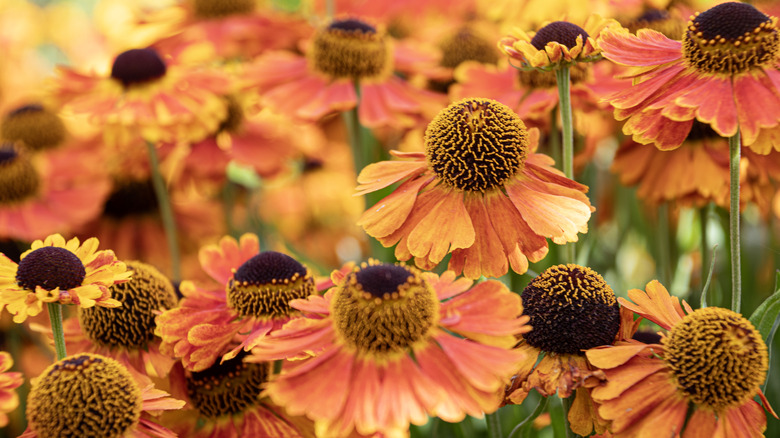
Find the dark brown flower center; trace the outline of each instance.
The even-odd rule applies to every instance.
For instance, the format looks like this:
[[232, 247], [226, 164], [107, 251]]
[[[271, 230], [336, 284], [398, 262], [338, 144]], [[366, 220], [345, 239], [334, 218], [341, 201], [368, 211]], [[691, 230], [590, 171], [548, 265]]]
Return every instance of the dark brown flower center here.
[[139, 420], [142, 408], [141, 391], [129, 372], [118, 362], [112, 359], [92, 354], [77, 354], [60, 360], [47, 368], [32, 388], [28, 398], [27, 415], [31, 428], [40, 437], [123, 437]]
[[711, 408], [717, 412], [721, 412], [727, 408], [737, 406], [754, 397], [765, 379], [768, 366], [768, 355], [767, 348], [760, 334], [747, 319], [728, 309], [709, 307], [694, 311], [673, 327], [663, 342], [664, 348], [664, 358], [671, 370], [678, 387], [693, 403]]
[[235, 97], [231, 96], [225, 96], [225, 100], [227, 104], [227, 114], [224, 120], [220, 124], [216, 132], [236, 132], [241, 126], [244, 119], [244, 112], [242, 107]]
[[284, 254], [272, 251], [265, 251], [248, 260], [239, 267], [227, 286], [227, 304], [242, 316], [248, 316], [270, 318], [287, 316], [295, 312], [289, 305], [289, 301], [295, 299], [303, 299], [317, 292], [313, 278], [308, 269], [296, 260]]
[[117, 181], [113, 191], [109, 196], [104, 205], [104, 215], [114, 219], [120, 219], [152, 213], [158, 212], [158, 201], [151, 180], [138, 181], [130, 180], [128, 181]]
[[338, 285], [331, 305], [334, 322], [338, 334], [348, 347], [356, 350], [359, 355], [376, 354], [381, 355], [404, 354], [417, 342], [427, 339], [428, 331], [437, 324], [439, 303], [434, 290], [422, 278], [419, 271], [415, 268], [399, 265], [383, 264], [371, 261], [352, 272]]
[[439, 113], [427, 127], [424, 140], [429, 167], [446, 184], [456, 189], [465, 191], [482, 192], [502, 187], [505, 182], [523, 168], [529, 145], [528, 133], [525, 125], [511, 109], [497, 101], [476, 98], [463, 100], [450, 105]]
[[255, 10], [256, 4], [256, 0], [193, 0], [193, 12], [196, 17], [204, 19], [214, 19], [223, 18], [232, 15], [246, 15], [251, 13]]
[[563, 21], [555, 21], [541, 28], [534, 36], [531, 40], [531, 45], [538, 50], [543, 50], [546, 45], [551, 42], [556, 42], [565, 46], [570, 49], [576, 46], [577, 37], [582, 36], [583, 45], [589, 36], [585, 30], [575, 24]]
[[446, 38], [439, 43], [439, 47], [442, 53], [441, 65], [448, 68], [454, 68], [466, 61], [476, 61], [485, 64], [496, 64], [500, 58], [496, 45], [476, 33], [470, 27], [462, 27], [454, 34]]
[[49, 291], [54, 289], [67, 290], [81, 286], [86, 274], [85, 268], [78, 256], [65, 248], [52, 246], [45, 246], [29, 252], [19, 263], [16, 275], [16, 280], [19, 286], [32, 291], [39, 287]]
[[390, 54], [383, 35], [378, 32], [374, 27], [358, 19], [334, 20], [331, 24], [317, 32], [308, 56], [315, 69], [333, 78], [350, 78], [354, 79], [374, 77], [390, 73], [387, 71], [390, 64]]
[[217, 418], [222, 416], [239, 414], [249, 407], [257, 405], [264, 386], [267, 382], [271, 372], [269, 363], [246, 363], [242, 360], [247, 354], [243, 351], [234, 358], [221, 363], [216, 363], [205, 371], [189, 373], [186, 384], [189, 398], [202, 415], [209, 418]]
[[66, 130], [61, 119], [54, 113], [37, 104], [32, 104], [17, 108], [5, 116], [0, 127], [0, 135], [4, 139], [10, 141], [20, 141], [29, 149], [37, 151], [53, 148], [61, 144], [65, 140]]
[[662, 33], [669, 38], [675, 40], [679, 40], [682, 38], [685, 22], [677, 16], [669, 13], [668, 11], [656, 9], [648, 9], [639, 16], [635, 18], [621, 21], [621, 24], [634, 34], [640, 29], [651, 29]]
[[582, 355], [584, 350], [613, 343], [620, 327], [619, 305], [612, 290], [599, 274], [587, 267], [570, 264], [552, 266], [531, 281], [522, 293], [524, 313], [530, 317], [529, 324], [533, 327], [532, 331], [523, 335], [528, 344], [545, 352]]
[[36, 194], [40, 186], [40, 179], [39, 175], [27, 157], [19, 151], [18, 147], [11, 143], [0, 143], [0, 205], [11, 205], [28, 199]]
[[697, 13], [689, 23], [683, 39], [683, 55], [689, 65], [703, 72], [734, 74], [774, 64], [780, 55], [780, 36], [777, 29], [777, 19], [767, 16], [751, 5], [743, 3], [730, 2], [718, 5], [702, 13]]
[[112, 66], [111, 77], [121, 82], [125, 87], [145, 83], [164, 76], [167, 70], [166, 65], [155, 49], [150, 48], [144, 49], [132, 49], [124, 52], [117, 56]]
[[162, 311], [175, 307], [177, 300], [171, 281], [151, 265], [134, 261], [126, 263], [129, 270], [133, 271], [132, 278], [128, 281], [110, 286], [111, 296], [121, 302], [122, 306], [115, 308], [108, 308], [97, 306], [79, 309], [79, 320], [86, 335], [96, 344], [111, 347], [121, 347], [131, 349], [144, 349], [154, 337], [156, 311]]

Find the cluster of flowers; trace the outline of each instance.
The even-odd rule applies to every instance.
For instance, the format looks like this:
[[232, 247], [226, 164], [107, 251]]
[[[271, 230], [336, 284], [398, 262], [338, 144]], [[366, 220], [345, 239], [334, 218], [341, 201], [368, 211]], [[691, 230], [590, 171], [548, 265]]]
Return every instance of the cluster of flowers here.
[[[741, 141], [740, 208], [756, 207], [763, 219], [780, 219], [780, 38], [776, 6], [725, 2], [699, 13], [683, 2], [597, 2], [605, 17], [571, 11], [565, 22], [553, 5], [541, 12], [508, 2], [335, 2], [336, 18], [323, 19], [303, 8], [265, 10], [253, 0], [194, 0], [170, 7], [139, 11], [124, 31], [106, 29], [93, 43], [107, 54], [90, 73], [80, 65], [61, 67], [33, 90], [0, 82], [0, 311], [32, 337], [53, 343], [58, 359], [29, 376], [11, 371], [11, 355], [0, 351], [0, 428], [19, 410], [18, 387], [29, 378], [23, 437], [97, 436], [184, 437], [403, 437], [433, 417], [455, 423], [524, 402], [530, 393], [567, 400], [567, 428], [582, 436], [762, 436], [773, 411], [762, 390], [770, 365], [765, 335], [738, 312], [718, 307], [694, 309], [655, 280], [619, 298], [599, 273], [551, 251], [550, 243], [572, 247], [587, 231], [594, 211], [588, 190], [541, 151], [559, 137], [557, 108], [572, 104], [582, 145], [573, 163], [578, 170], [597, 159], [622, 125], [623, 135], [611, 169], [650, 206], [673, 201], [677, 206], [730, 205], [730, 142]], [[25, 44], [0, 38], [13, 64]], [[663, 329], [642, 339], [644, 319]], [[30, 12], [21, 0], [0, 8]], [[508, 24], [536, 30], [503, 32]], [[534, 264], [547, 261], [541, 273], [531, 275]], [[564, 133], [573, 126], [563, 115]]]

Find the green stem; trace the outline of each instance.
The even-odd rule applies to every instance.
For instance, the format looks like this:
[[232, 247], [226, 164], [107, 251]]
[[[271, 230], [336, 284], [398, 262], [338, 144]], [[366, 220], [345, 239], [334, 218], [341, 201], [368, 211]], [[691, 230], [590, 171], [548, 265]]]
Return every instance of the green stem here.
[[740, 175], [741, 141], [739, 129], [736, 134], [729, 138], [730, 156], [730, 234], [730, 242], [732, 285], [732, 294], [731, 309], [735, 312], [739, 313], [741, 308], [741, 287], [740, 220]]
[[525, 426], [531, 423], [542, 413], [546, 410], [549, 399], [548, 397], [541, 397], [541, 398], [537, 406], [530, 416], [529, 416], [515, 426], [508, 436], [508, 438], [514, 438], [516, 435], [521, 434]]
[[[570, 179], [574, 180], [573, 163], [573, 130], [572, 111], [570, 95], [570, 71], [568, 66], [562, 66], [555, 70], [557, 85], [559, 96], [559, 106], [561, 115], [563, 156], [562, 165], [565, 176]], [[567, 263], [575, 263], [576, 259], [576, 252], [575, 243], [572, 242], [566, 245], [565, 255]]]
[[657, 230], [658, 248], [659, 254], [658, 254], [660, 269], [660, 279], [662, 284], [669, 286], [672, 280], [671, 269], [670, 233], [669, 226], [669, 220], [668, 203], [662, 202], [658, 207], [658, 226]]
[[47, 303], [48, 310], [52, 329], [57, 359], [59, 361], [67, 356], [65, 342], [63, 327], [62, 308], [62, 304], [56, 303]]
[[704, 285], [705, 279], [707, 277], [708, 243], [708, 226], [709, 218], [708, 209], [710, 204], [707, 205], [698, 209], [700, 218], [700, 238], [701, 274], [701, 284]]
[[150, 163], [150, 169], [153, 184], [158, 203], [164, 229], [170, 254], [171, 264], [171, 279], [174, 283], [178, 283], [181, 279], [180, 268], [180, 260], [177, 231], [174, 215], [167, 188], [160, 170], [159, 161], [155, 145], [150, 142], [146, 142]]
[[500, 419], [498, 410], [494, 413], [485, 415], [486, 422], [487, 428], [487, 433], [489, 438], [502, 438], [501, 427]]

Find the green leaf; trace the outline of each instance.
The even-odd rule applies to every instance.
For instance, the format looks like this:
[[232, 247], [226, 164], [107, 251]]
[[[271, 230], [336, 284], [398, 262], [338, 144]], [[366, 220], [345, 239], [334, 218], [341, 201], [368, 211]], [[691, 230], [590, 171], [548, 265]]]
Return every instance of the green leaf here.
[[243, 186], [249, 189], [257, 189], [262, 185], [262, 181], [255, 171], [251, 166], [241, 165], [233, 161], [229, 162], [226, 170], [227, 176], [232, 182]]
[[766, 344], [770, 347], [772, 338], [777, 328], [776, 322], [780, 313], [780, 271], [777, 271], [775, 292], [760, 305], [749, 318], [750, 321], [760, 333]]
[[708, 306], [707, 297], [708, 290], [710, 285], [715, 265], [715, 261], [717, 245], [714, 245], [712, 251], [710, 267], [706, 282], [704, 286], [701, 294], [700, 303], [700, 308], [705, 308]]

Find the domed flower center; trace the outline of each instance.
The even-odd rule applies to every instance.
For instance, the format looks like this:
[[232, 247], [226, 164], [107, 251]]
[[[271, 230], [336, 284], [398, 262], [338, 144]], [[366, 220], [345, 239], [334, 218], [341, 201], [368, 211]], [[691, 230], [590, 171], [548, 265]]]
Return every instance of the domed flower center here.
[[429, 166], [444, 183], [458, 190], [477, 192], [483, 192], [502, 187], [505, 182], [523, 168], [529, 145], [528, 133], [525, 125], [510, 108], [496, 101], [472, 98], [459, 101], [452, 104], [443, 110], [431, 121], [426, 130], [425, 137], [426, 154]]
[[709, 124], [704, 123], [694, 120], [690, 131], [686, 139], [688, 141], [694, 141], [711, 140], [718, 139], [722, 138], [717, 132], [713, 130]]
[[528, 344], [545, 352], [582, 355], [584, 350], [613, 343], [620, 327], [619, 305], [611, 288], [598, 273], [586, 267], [571, 264], [552, 266], [531, 281], [522, 293], [524, 313], [530, 317], [529, 324], [535, 329], [523, 335]]
[[313, 278], [308, 269], [296, 260], [284, 254], [272, 251], [266, 251], [254, 256], [239, 267], [227, 286], [227, 301], [229, 306], [242, 316], [265, 318], [285, 317], [296, 312], [289, 305], [289, 301], [295, 299], [303, 299], [315, 293], [316, 289]]
[[360, 20], [354, 19], [335, 20], [328, 26], [318, 31], [314, 38], [309, 57], [315, 69], [333, 78], [349, 78], [356, 79], [374, 77], [390, 73], [390, 52], [387, 48], [385, 38], [372, 26]]
[[11, 205], [28, 199], [36, 194], [40, 186], [40, 178], [38, 173], [25, 155], [21, 154], [14, 144], [10, 143], [0, 143], [0, 205]]
[[747, 319], [728, 309], [710, 307], [697, 310], [683, 318], [670, 332], [668, 337], [664, 339], [665, 360], [671, 369], [678, 388], [695, 404], [706, 406], [718, 412], [730, 407], [737, 406], [756, 395], [760, 385], [764, 382], [768, 366], [768, 355], [767, 348], [760, 334]]
[[721, 4], [701, 13], [697, 13], [689, 23], [683, 39], [683, 54], [689, 66], [706, 73], [734, 74], [774, 64], [780, 55], [780, 36], [777, 29], [777, 18], [767, 16], [751, 5], [744, 3], [729, 2]]
[[216, 363], [205, 371], [189, 373], [186, 384], [189, 398], [202, 415], [209, 418], [217, 418], [225, 415], [240, 414], [247, 408], [258, 404], [261, 392], [270, 375], [270, 363], [244, 363], [243, 359], [247, 353], [241, 352], [234, 358], [221, 363]]
[[239, 102], [232, 96], [225, 96], [225, 100], [227, 104], [227, 115], [218, 127], [217, 132], [236, 132], [241, 126], [244, 119], [244, 112]]
[[662, 33], [669, 38], [674, 40], [678, 40], [682, 39], [684, 27], [684, 21], [675, 16], [670, 15], [668, 11], [656, 9], [648, 9], [639, 16], [635, 18], [627, 20], [623, 20], [621, 24], [634, 34], [640, 29], [651, 29]]
[[[556, 75], [551, 72], [547, 72], [534, 69], [530, 70], [518, 70], [518, 81], [523, 88], [537, 89], [552, 88], [557, 89]], [[588, 79], [589, 69], [585, 64], [578, 63], [569, 67], [570, 75], [570, 81], [572, 85], [580, 83]]]
[[425, 282], [416, 268], [399, 265], [383, 264], [371, 261], [352, 272], [338, 285], [331, 306], [337, 333], [347, 346], [356, 350], [359, 355], [390, 355], [403, 354], [416, 343], [427, 339], [429, 330], [438, 323], [439, 302], [432, 287]]
[[585, 30], [575, 24], [563, 21], [555, 21], [541, 28], [534, 36], [531, 40], [531, 45], [538, 50], [543, 50], [548, 43], [555, 42], [565, 46], [570, 49], [576, 46], [578, 36], [582, 36], [583, 45], [589, 35]]
[[115, 187], [113, 191], [105, 202], [104, 207], [104, 215], [114, 219], [122, 219], [128, 217], [138, 216], [150, 213], [156, 213], [158, 209], [158, 203], [151, 180], [136, 181], [131, 180], [127, 181], [119, 181], [115, 182]]
[[232, 15], [247, 15], [251, 13], [255, 10], [256, 0], [193, 0], [193, 13], [197, 18], [206, 19], [216, 19], [226, 17]]
[[496, 64], [500, 58], [496, 45], [477, 34], [471, 29], [467, 27], [462, 27], [454, 34], [446, 38], [439, 43], [439, 47], [442, 52], [442, 58], [440, 63], [443, 67], [454, 68], [466, 61], [476, 61], [485, 64]]
[[121, 82], [126, 87], [143, 83], [157, 79], [165, 75], [167, 68], [164, 62], [157, 52], [151, 48], [144, 49], [132, 49], [124, 52], [117, 56], [112, 66], [111, 77]]
[[32, 104], [20, 107], [7, 114], [0, 126], [0, 135], [4, 139], [10, 141], [20, 141], [29, 149], [37, 151], [53, 148], [61, 144], [65, 140], [66, 130], [64, 124], [57, 115], [45, 109], [40, 105]]
[[155, 322], [155, 311], [162, 311], [175, 307], [177, 300], [175, 291], [170, 280], [152, 266], [141, 262], [132, 261], [126, 263], [129, 270], [133, 271], [132, 279], [126, 282], [112, 285], [110, 289], [113, 297], [122, 303], [122, 307], [106, 308], [97, 306], [79, 309], [79, 321], [86, 335], [96, 344], [109, 347], [121, 347], [131, 349], [143, 349], [154, 338]]
[[118, 361], [97, 355], [83, 353], [64, 358], [47, 368], [33, 387], [28, 397], [27, 416], [31, 429], [35, 431], [39, 437], [97, 437], [123, 437], [139, 420], [142, 408], [141, 391], [129, 372]]
[[22, 258], [18, 266], [16, 277], [17, 284], [25, 289], [33, 291], [38, 287], [51, 291], [55, 289], [66, 290], [81, 286], [86, 274], [85, 268], [81, 260], [73, 252], [61, 247], [45, 246], [32, 251]]

